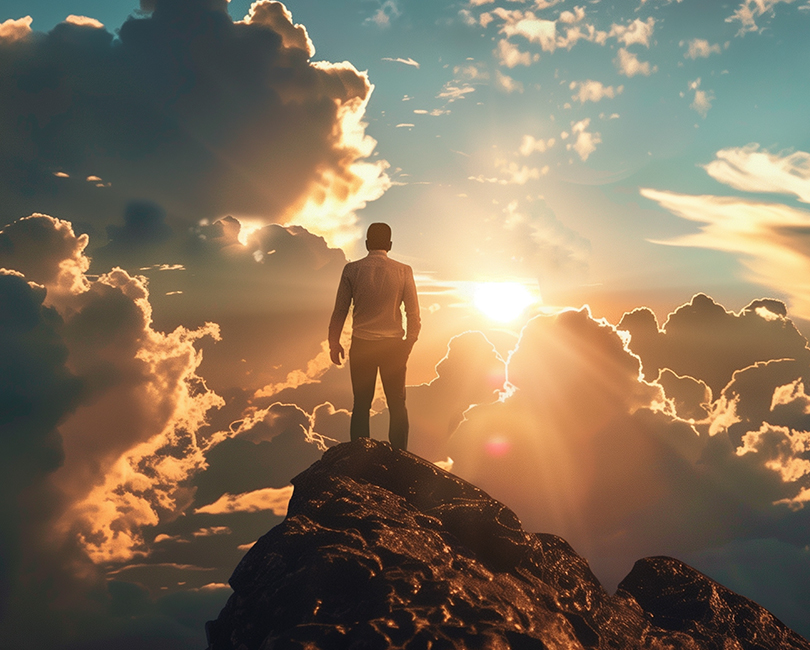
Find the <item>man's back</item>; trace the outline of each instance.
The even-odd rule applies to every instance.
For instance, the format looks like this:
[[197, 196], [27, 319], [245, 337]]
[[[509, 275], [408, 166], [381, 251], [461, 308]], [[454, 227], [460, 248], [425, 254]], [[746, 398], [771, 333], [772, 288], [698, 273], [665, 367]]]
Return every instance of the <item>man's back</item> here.
[[414, 340], [419, 334], [420, 322], [417, 295], [411, 267], [389, 258], [385, 250], [371, 250], [365, 258], [349, 263], [345, 266], [338, 290], [333, 318], [333, 328], [339, 320], [341, 329], [350, 305], [353, 301], [353, 337], [370, 340], [386, 338], [403, 338], [405, 331], [403, 327], [400, 305], [404, 303], [408, 329], [407, 337]]

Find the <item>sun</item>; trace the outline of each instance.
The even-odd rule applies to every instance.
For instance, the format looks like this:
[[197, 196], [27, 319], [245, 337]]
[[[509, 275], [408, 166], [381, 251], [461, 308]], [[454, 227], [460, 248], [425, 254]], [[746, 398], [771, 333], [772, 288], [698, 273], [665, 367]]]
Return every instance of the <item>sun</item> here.
[[525, 285], [517, 282], [493, 282], [477, 284], [474, 291], [474, 306], [489, 318], [498, 322], [507, 323], [516, 319], [531, 305], [537, 302], [537, 299]]

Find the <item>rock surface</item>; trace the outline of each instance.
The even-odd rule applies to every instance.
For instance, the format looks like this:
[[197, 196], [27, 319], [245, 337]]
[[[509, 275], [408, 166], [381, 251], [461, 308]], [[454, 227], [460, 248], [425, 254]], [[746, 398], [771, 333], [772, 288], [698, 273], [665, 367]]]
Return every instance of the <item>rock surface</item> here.
[[526, 533], [514, 513], [478, 488], [409, 453], [392, 450], [388, 444], [366, 439], [333, 447], [321, 459], [293, 480], [295, 488], [286, 519], [256, 542], [229, 579], [234, 592], [216, 621], [208, 622], [209, 650], [378, 649], [440, 650], [444, 648], [535, 649], [626, 648], [712, 650], [809, 649], [810, 644], [759, 605], [736, 594], [675, 559], [663, 557], [640, 559], [612, 596], [604, 590], [583, 559], [559, 536]]

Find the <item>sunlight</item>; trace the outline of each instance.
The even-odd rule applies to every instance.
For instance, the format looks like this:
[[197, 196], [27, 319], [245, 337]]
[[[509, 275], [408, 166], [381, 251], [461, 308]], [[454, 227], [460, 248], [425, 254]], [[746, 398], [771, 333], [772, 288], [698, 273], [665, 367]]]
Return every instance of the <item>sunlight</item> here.
[[501, 282], [497, 283], [478, 283], [474, 289], [474, 300], [475, 307], [491, 319], [503, 323], [511, 322], [520, 316], [530, 305], [534, 304], [537, 300], [525, 285], [515, 282]]
[[266, 224], [262, 220], [245, 217], [238, 217], [238, 220], [241, 226], [238, 236], [238, 240], [243, 246], [247, 246], [249, 240], [252, 235], [262, 229]]

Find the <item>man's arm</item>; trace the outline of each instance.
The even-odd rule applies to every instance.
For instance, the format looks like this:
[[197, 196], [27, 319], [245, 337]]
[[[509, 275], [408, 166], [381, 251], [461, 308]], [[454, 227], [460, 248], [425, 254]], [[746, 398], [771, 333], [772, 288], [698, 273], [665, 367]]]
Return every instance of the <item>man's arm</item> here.
[[406, 270], [405, 285], [403, 295], [403, 300], [406, 318], [406, 340], [412, 346], [416, 341], [421, 329], [421, 320], [417, 292], [412, 269], [409, 265]]
[[352, 296], [352, 290], [345, 266], [340, 281], [337, 292], [334, 309], [330, 320], [329, 329], [328, 340], [330, 348], [330, 357], [333, 363], [337, 365], [341, 365], [345, 352], [340, 342], [340, 338], [347, 315], [351, 304]]

